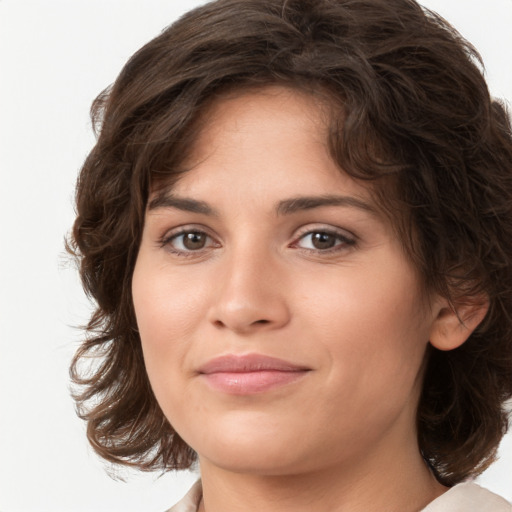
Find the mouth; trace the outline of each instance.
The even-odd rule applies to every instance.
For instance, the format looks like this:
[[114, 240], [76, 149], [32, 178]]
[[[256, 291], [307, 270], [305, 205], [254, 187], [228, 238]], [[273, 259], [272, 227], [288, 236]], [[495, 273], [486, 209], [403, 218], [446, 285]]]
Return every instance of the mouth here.
[[212, 389], [224, 393], [236, 395], [246, 395], [262, 393], [293, 383], [303, 378], [312, 369], [307, 367], [279, 359], [259, 354], [249, 354], [245, 355], [227, 355], [214, 358], [199, 368], [198, 374]]

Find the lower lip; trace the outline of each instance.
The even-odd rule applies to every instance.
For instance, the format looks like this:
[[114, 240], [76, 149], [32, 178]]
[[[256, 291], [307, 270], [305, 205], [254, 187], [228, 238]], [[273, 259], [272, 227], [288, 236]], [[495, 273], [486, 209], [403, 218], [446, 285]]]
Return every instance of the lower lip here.
[[222, 372], [207, 374], [202, 374], [202, 376], [213, 389], [226, 393], [236, 395], [245, 395], [261, 393], [275, 389], [297, 381], [307, 374], [307, 370], [289, 371], [261, 370], [263, 371], [245, 372]]

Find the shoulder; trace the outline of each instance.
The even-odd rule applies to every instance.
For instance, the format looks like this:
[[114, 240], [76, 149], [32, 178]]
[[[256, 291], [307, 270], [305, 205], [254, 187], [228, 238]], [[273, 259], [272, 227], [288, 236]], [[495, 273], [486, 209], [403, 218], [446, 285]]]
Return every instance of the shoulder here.
[[202, 488], [201, 481], [198, 479], [183, 498], [166, 512], [197, 512], [198, 507], [202, 496]]
[[422, 512], [512, 512], [512, 505], [506, 500], [486, 489], [485, 489], [474, 483], [469, 482], [456, 485], [444, 494], [428, 505]]
[[[498, 495], [473, 483], [464, 483], [457, 485], [435, 500], [420, 512], [512, 512], [512, 505]], [[202, 495], [202, 489], [201, 482], [199, 479], [178, 503], [165, 512], [196, 512]]]

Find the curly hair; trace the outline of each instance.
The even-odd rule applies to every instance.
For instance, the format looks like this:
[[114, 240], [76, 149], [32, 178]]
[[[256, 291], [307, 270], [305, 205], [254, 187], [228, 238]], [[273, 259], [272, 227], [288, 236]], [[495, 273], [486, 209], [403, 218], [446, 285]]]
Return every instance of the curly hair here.
[[107, 460], [148, 470], [189, 468], [197, 457], [164, 416], [152, 392], [145, 368], [131, 295], [131, 280], [143, 229], [148, 194], [156, 182], [172, 185], [197, 134], [202, 112], [225, 91], [278, 84], [308, 92], [325, 91], [333, 104], [329, 144], [332, 156], [343, 170], [357, 179], [371, 180], [395, 223], [400, 239], [429, 289], [449, 298], [453, 307], [484, 294], [490, 303], [486, 318], [462, 346], [449, 352], [428, 348], [423, 388], [417, 412], [418, 441], [423, 456], [443, 484], [453, 485], [484, 470], [495, 458], [497, 447], [508, 426], [507, 400], [512, 397], [512, 138], [509, 118], [504, 105], [490, 98], [477, 51], [441, 17], [410, 0], [217, 0], [189, 12], [132, 56], [113, 85], [98, 96], [90, 110], [98, 139], [80, 171], [76, 192], [77, 217], [67, 244], [78, 260], [84, 289], [97, 306], [87, 326], [87, 335], [70, 366], [79, 416], [87, 421], [89, 439], [95, 450]]

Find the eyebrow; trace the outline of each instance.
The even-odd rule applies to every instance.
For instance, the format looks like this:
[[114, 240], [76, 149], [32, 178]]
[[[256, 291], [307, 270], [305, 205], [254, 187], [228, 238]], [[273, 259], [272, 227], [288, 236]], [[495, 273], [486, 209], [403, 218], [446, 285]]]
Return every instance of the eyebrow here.
[[150, 211], [161, 208], [173, 208], [185, 211], [202, 214], [210, 216], [219, 216], [218, 212], [206, 202], [193, 199], [165, 194], [167, 195], [159, 195], [149, 202], [148, 208]]
[[[378, 213], [376, 209], [373, 205], [353, 196], [333, 195], [320, 195], [318, 196], [300, 196], [279, 201], [275, 209], [277, 215], [290, 215], [300, 211], [313, 209], [328, 206], [336, 206], [356, 208], [374, 214]], [[217, 217], [220, 216], [218, 211], [206, 202], [184, 197], [166, 194], [158, 196], [149, 202], [149, 211], [161, 208], [175, 208], [184, 211]]]
[[321, 195], [319, 196], [301, 196], [280, 201], [277, 206], [276, 211], [277, 215], [287, 215], [295, 213], [299, 211], [312, 209], [327, 206], [337, 206], [357, 208], [370, 213], [376, 213], [376, 208], [363, 200], [352, 196], [334, 195]]

